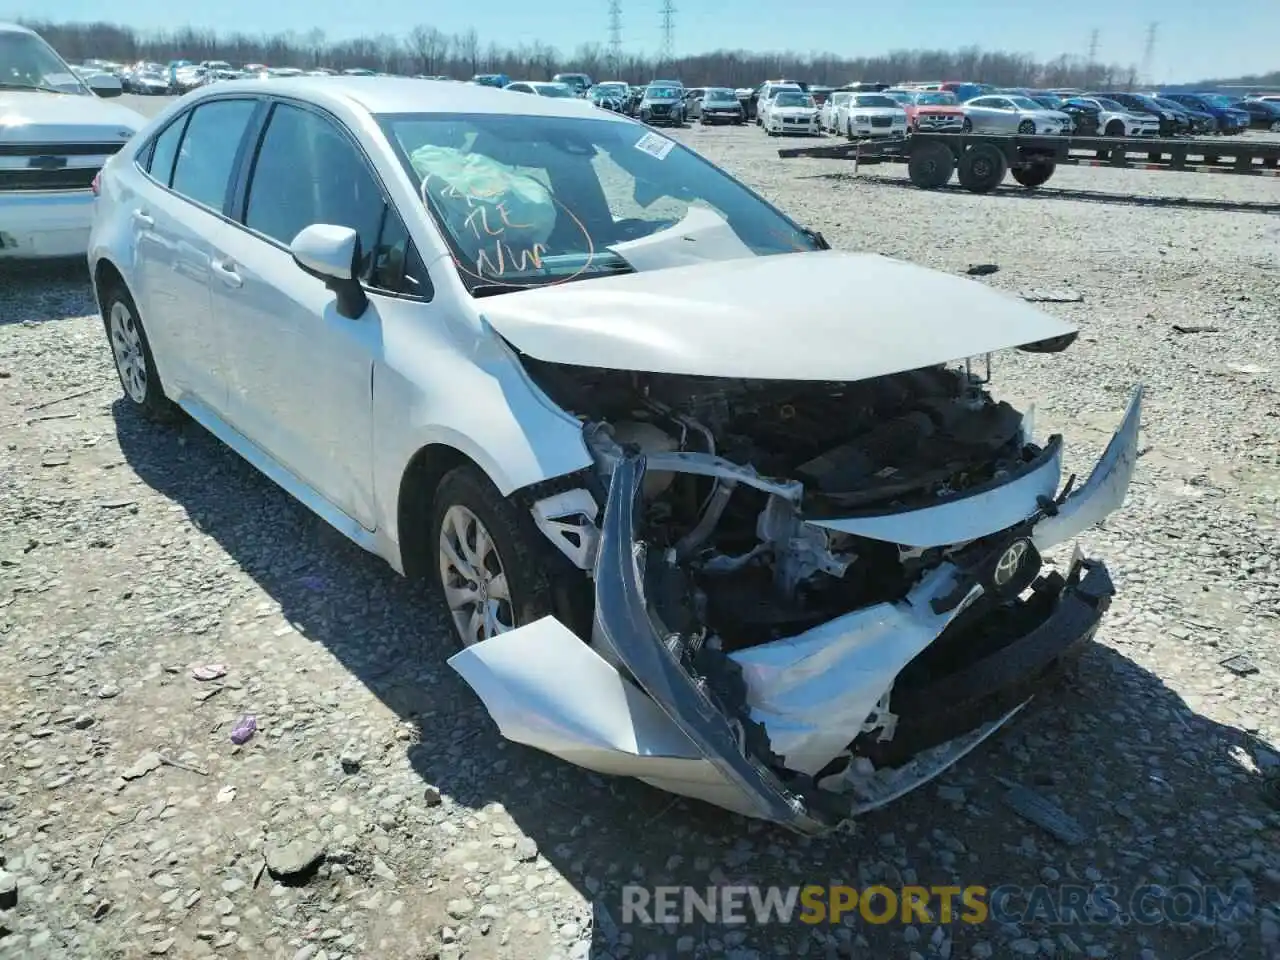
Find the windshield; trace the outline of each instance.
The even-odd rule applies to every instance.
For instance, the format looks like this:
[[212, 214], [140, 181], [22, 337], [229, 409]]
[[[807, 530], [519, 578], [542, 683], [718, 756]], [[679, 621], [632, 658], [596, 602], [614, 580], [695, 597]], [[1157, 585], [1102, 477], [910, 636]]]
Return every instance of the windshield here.
[[884, 95], [891, 98], [900, 104], [909, 104], [915, 101], [915, 95], [908, 91], [886, 91]]
[[948, 92], [928, 92], [917, 94], [915, 101], [917, 105], [954, 105], [958, 103], [956, 97], [952, 94]]
[[73, 94], [90, 94], [89, 90], [52, 48], [40, 37], [27, 33], [6, 31], [0, 33], [0, 89], [40, 89]]
[[629, 89], [625, 84], [603, 83], [596, 86], [596, 92], [603, 95], [612, 96], [624, 96], [628, 94]]
[[1036, 95], [1032, 99], [1043, 108], [1052, 109], [1057, 109], [1062, 105], [1063, 101], [1059, 98], [1053, 95]]
[[670, 139], [632, 123], [589, 118], [485, 114], [395, 114], [378, 118], [448, 245], [463, 281], [476, 296], [629, 271], [627, 242], [651, 238], [642, 254], [650, 262], [666, 254], [652, 238], [664, 230], [675, 244], [670, 259], [687, 263], [690, 233], [670, 229], [686, 220], [701, 220], [702, 226], [688, 230], [704, 242], [705, 256], [714, 259], [816, 250], [816, 239], [716, 167]]
[[812, 97], [799, 92], [784, 91], [777, 94], [774, 100], [775, 106], [780, 107], [810, 107], [814, 105]]
[[534, 85], [536, 92], [545, 97], [575, 98], [575, 94], [572, 88], [566, 84], [562, 83], [547, 83]]
[[1154, 102], [1165, 109], [1184, 112], [1188, 109], [1185, 105], [1163, 98], [1154, 98]]
[[728, 101], [737, 102], [737, 98], [734, 91], [726, 88], [720, 89], [708, 89], [704, 96], [704, 100], [710, 102], [724, 102]]
[[1042, 105], [1028, 97], [1024, 96], [1009, 96], [1007, 99], [1020, 109], [1038, 111], [1043, 109]]
[[1126, 107], [1113, 100], [1099, 97], [1095, 97], [1094, 100], [1105, 110], [1117, 112], [1129, 112]]
[[1202, 98], [1212, 104], [1219, 107], [1233, 107], [1238, 98], [1234, 98], [1221, 94], [1200, 94]]
[[672, 87], [649, 87], [646, 91], [646, 96], [650, 99], [654, 100], [675, 99], [681, 97], [681, 92], [678, 88]]
[[867, 108], [880, 107], [896, 108], [900, 106], [897, 101], [887, 96], [877, 94], [875, 95], [859, 95], [853, 98], [855, 106]]

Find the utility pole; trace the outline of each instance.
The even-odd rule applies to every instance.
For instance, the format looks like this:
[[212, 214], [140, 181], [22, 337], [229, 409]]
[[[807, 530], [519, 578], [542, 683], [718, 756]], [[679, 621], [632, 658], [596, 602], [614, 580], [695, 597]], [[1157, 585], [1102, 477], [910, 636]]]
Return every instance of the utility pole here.
[[1142, 81], [1147, 84], [1155, 83], [1152, 74], [1155, 48], [1158, 26], [1158, 22], [1153, 22], [1148, 25], [1141, 72]]
[[674, 37], [676, 9], [673, 0], [663, 0], [661, 11], [661, 44], [659, 54], [659, 63], [667, 64], [674, 60]]
[[1088, 64], [1091, 65], [1097, 63], [1097, 59], [1099, 47], [1099, 41], [1100, 33], [1099, 29], [1095, 28], [1090, 33], [1088, 49]]
[[622, 47], [621, 0], [609, 0], [608, 7], [608, 54], [611, 76], [616, 77], [620, 75], [621, 71]]

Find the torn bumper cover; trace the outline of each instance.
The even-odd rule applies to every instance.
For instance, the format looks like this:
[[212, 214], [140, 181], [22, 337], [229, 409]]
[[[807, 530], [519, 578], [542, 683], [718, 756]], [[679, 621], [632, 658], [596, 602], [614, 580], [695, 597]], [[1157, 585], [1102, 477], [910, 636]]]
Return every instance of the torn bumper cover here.
[[[1039, 576], [1024, 600], [996, 597], [989, 572], [978, 575], [962, 562], [945, 561], [926, 572], [904, 598], [859, 609], [795, 636], [725, 654], [694, 625], [665, 622], [658, 596], [681, 571], [664, 556], [652, 556], [644, 540], [639, 508], [646, 458], [637, 455], [620, 460], [613, 471], [595, 566], [596, 615], [590, 645], [551, 616], [466, 648], [448, 661], [477, 692], [505, 737], [599, 772], [633, 776], [657, 787], [805, 833], [823, 833], [928, 781], [960, 759], [1014, 716], [1048, 677], [1096, 632], [1114, 590], [1104, 565], [1076, 555], [1067, 574]], [[1136, 392], [1121, 426], [1088, 481], [1073, 494], [999, 535], [995, 562], [1016, 542], [1047, 545], [1102, 517], [1122, 501], [1136, 460], [1140, 393]], [[1039, 524], [1057, 523], [1043, 538]]]

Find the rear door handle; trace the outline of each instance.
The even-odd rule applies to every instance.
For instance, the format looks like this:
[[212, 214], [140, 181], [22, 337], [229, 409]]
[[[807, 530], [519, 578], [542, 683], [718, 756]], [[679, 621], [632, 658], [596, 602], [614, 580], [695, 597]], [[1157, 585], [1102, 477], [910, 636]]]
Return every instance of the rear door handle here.
[[234, 263], [229, 260], [214, 260], [212, 264], [212, 269], [227, 286], [234, 288], [238, 288], [242, 286], [243, 281], [240, 275], [236, 272]]
[[141, 209], [135, 209], [132, 215], [132, 219], [138, 226], [149, 229], [154, 227], [155, 221], [153, 217]]

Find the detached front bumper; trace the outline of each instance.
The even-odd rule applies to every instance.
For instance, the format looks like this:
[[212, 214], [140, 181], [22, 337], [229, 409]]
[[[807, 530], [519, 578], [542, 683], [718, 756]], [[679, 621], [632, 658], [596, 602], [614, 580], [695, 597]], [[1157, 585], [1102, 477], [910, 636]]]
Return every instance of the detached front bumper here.
[[[1005, 724], [1096, 632], [1114, 591], [1105, 565], [1077, 555], [1066, 574], [1037, 576], [1029, 597], [999, 589], [999, 565], [1016, 543], [1023, 552], [1056, 541], [1109, 512], [1123, 499], [1135, 463], [1141, 393], [1136, 391], [1122, 424], [1087, 482], [1074, 495], [1045, 504], [1052, 512], [999, 533], [990, 560], [962, 567], [947, 561], [929, 570], [903, 600], [859, 609], [795, 636], [726, 654], [705, 644], [699, 628], [671, 621], [669, 597], [680, 594], [681, 567], [648, 551], [639, 508], [647, 458], [627, 456], [615, 465], [602, 521], [595, 570], [595, 623], [588, 644], [551, 616], [466, 648], [448, 661], [479, 695], [505, 737], [599, 772], [633, 776], [654, 786], [806, 833], [821, 833], [932, 780]], [[648, 457], [653, 468], [717, 475], [724, 462], [692, 453]], [[789, 488], [736, 467], [735, 479], [782, 496]], [[991, 504], [973, 498], [971, 510]]]

